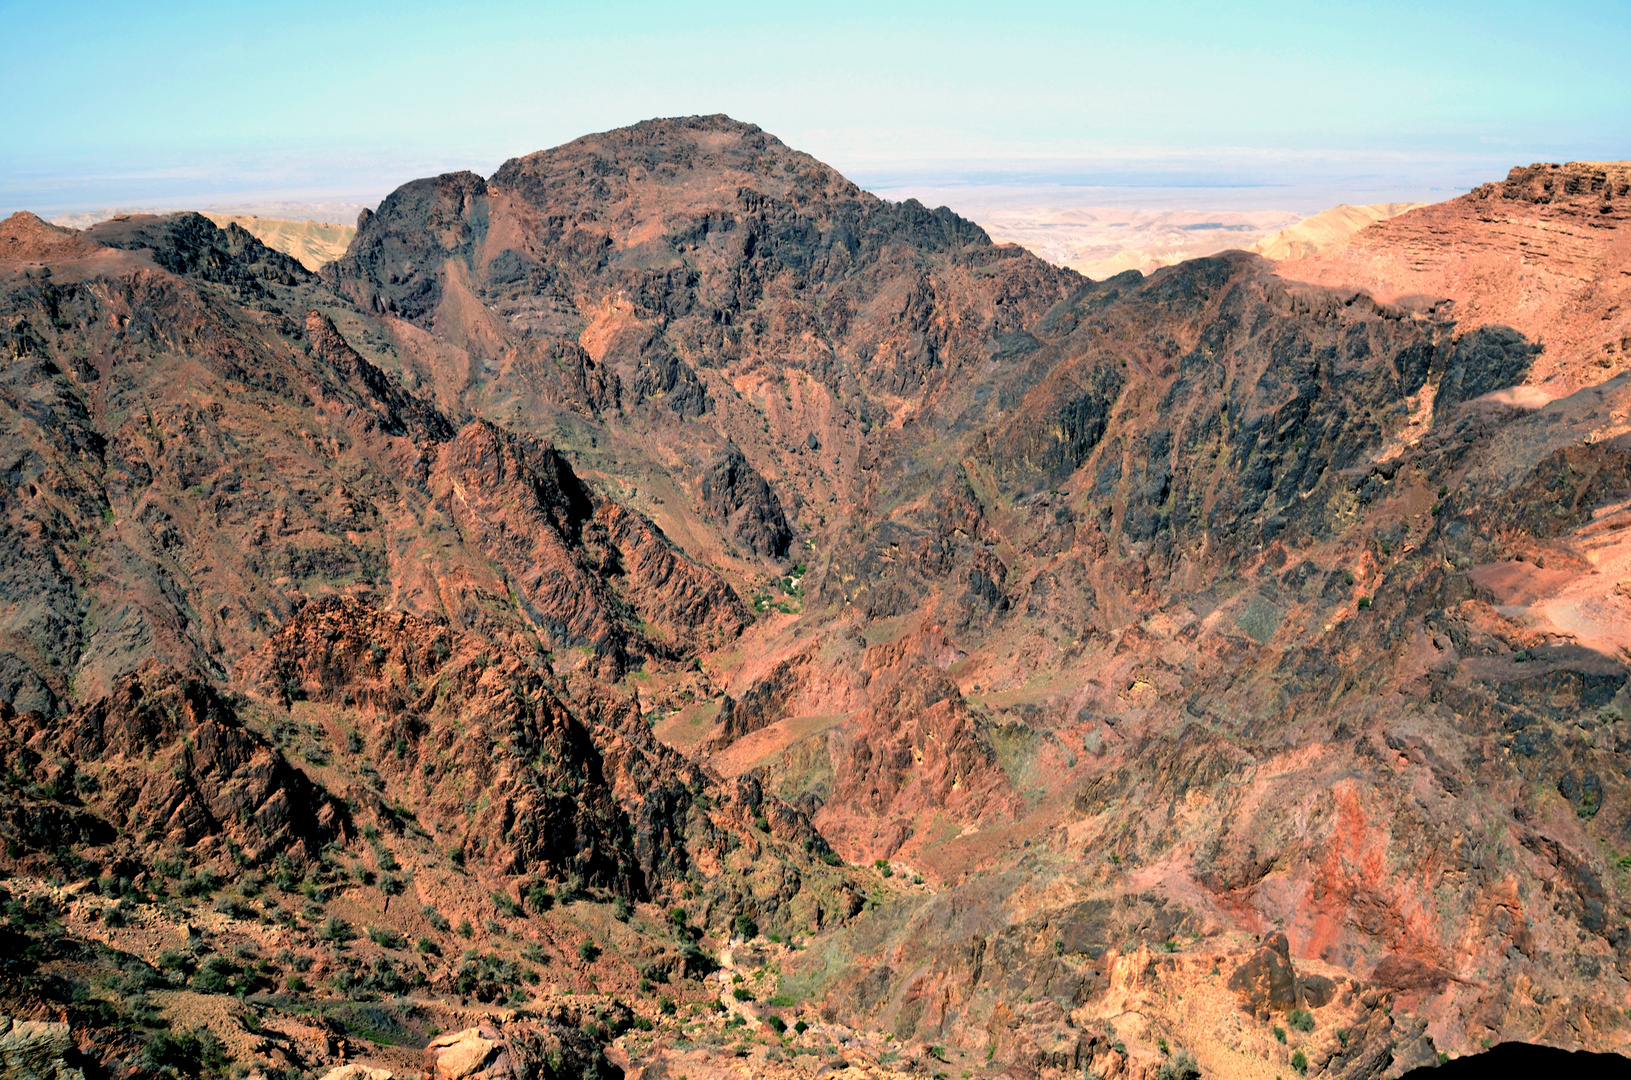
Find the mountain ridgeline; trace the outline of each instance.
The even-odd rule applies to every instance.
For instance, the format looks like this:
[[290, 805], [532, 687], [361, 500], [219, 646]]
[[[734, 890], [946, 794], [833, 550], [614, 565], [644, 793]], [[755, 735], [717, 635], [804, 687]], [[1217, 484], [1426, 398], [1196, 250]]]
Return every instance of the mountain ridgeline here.
[[[753, 126], [717, 116], [650, 121], [509, 161], [488, 179], [461, 172], [406, 184], [361, 218], [347, 251], [316, 271], [202, 215], [130, 216], [74, 232], [19, 214], [0, 225], [0, 804], [4, 1038], [89, 1077], [291, 1075], [365, 1066], [440, 1079], [691, 1075], [888, 1075], [1389, 1077], [1507, 1040], [1617, 1053], [1628, 1046], [1631, 576], [1631, 296], [1631, 169], [1612, 163], [1541, 167], [1363, 229], [1335, 250], [1278, 264], [1241, 251], [1095, 282], [1003, 244], [948, 209], [884, 201]], [[1363, 276], [1396, 265], [1399, 289]]]

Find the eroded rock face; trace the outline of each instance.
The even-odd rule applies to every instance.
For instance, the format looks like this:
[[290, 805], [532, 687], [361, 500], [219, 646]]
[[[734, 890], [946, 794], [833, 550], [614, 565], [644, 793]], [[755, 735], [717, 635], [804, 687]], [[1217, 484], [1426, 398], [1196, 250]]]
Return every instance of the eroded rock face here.
[[1247, 958], [1229, 977], [1228, 987], [1240, 996], [1242, 1007], [1249, 1012], [1265, 1016], [1271, 1011], [1290, 1009], [1300, 1004], [1298, 979], [1290, 958], [1289, 943], [1283, 933], [1276, 933], [1269, 936], [1258, 950]]
[[[468, 537], [501, 568], [531, 627], [554, 649], [587, 646], [619, 672], [643, 651], [681, 655], [703, 647], [722, 645], [741, 632], [747, 617], [740, 600], [717, 575], [686, 558], [648, 521], [591, 492], [553, 448], [476, 421], [443, 448], [432, 482], [439, 504]], [[649, 629], [639, 634], [621, 614], [627, 605]]]
[[18, 775], [37, 775], [68, 798], [53, 804], [19, 800], [10, 807], [15, 838], [27, 846], [51, 849], [70, 842], [80, 849], [108, 849], [111, 856], [172, 850], [219, 853], [223, 844], [234, 844], [259, 863], [283, 854], [310, 859], [329, 841], [345, 839], [352, 831], [346, 807], [323, 791], [261, 736], [245, 727], [231, 704], [205, 682], [151, 663], [120, 680], [113, 694], [89, 703], [70, 717], [51, 721], [36, 712], [19, 716], [0, 704], [5, 727], [2, 752]]
[[68, 1024], [13, 1019], [0, 1014], [0, 1076], [7, 1080], [84, 1080], [84, 1073], [79, 1068], [69, 1065], [65, 1059], [74, 1049]]

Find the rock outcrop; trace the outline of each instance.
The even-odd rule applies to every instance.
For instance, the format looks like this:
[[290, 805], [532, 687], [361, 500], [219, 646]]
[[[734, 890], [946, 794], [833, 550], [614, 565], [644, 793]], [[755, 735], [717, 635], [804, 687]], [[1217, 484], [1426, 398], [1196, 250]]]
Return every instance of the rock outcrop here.
[[501, 1029], [487, 1024], [437, 1037], [425, 1048], [425, 1074], [432, 1080], [597, 1080], [620, 1080], [624, 1072], [608, 1061], [600, 1045], [567, 1022], [565, 1011], [529, 1022], [507, 1024]]
[[84, 1080], [83, 1070], [69, 1064], [67, 1059], [75, 1050], [68, 1024], [13, 1019], [0, 1014], [0, 1076], [8, 1080]]
[[775, 559], [785, 558], [792, 539], [780, 502], [763, 477], [750, 466], [735, 443], [728, 443], [703, 474], [699, 485], [704, 507], [720, 524], [722, 532], [755, 553]]

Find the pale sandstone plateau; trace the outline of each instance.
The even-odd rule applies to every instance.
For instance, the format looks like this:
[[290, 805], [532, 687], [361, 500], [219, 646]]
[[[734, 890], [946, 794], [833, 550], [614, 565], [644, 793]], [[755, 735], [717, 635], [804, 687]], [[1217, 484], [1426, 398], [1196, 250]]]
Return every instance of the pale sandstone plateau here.
[[756, 127], [716, 116], [645, 122], [509, 161], [489, 178], [461, 172], [407, 183], [362, 218], [343, 253], [314, 272], [242, 227], [193, 214], [129, 215], [74, 231], [20, 213], [0, 224], [0, 1055], [9, 1077], [502, 1080], [769, 1077], [1391, 1078], [1511, 1042], [1611, 1055], [1631, 1047], [1631, 165], [1529, 165], [1459, 198], [1302, 239], [1277, 261], [1241, 250], [1095, 281], [1004, 244], [948, 209], [882, 201]]

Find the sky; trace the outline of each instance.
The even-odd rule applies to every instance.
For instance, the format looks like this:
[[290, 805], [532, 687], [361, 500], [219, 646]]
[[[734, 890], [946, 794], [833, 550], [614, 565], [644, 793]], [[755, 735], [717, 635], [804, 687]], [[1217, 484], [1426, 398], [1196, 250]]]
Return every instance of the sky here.
[[214, 205], [284, 200], [373, 203], [406, 179], [464, 167], [488, 175], [505, 159], [648, 117], [723, 112], [764, 128], [878, 191], [1059, 187], [1141, 192], [1204, 190], [1267, 205], [1353, 191], [1355, 199], [1445, 197], [1532, 160], [1631, 159], [1631, 0], [1603, 3], [1127, 3], [558, 3], [121, 3], [0, 0], [8, 54], [0, 76], [0, 214], [25, 207], [47, 215], [96, 207]]

